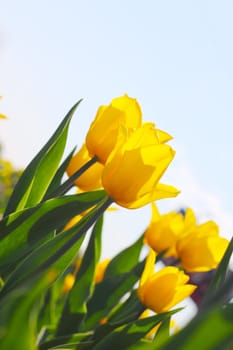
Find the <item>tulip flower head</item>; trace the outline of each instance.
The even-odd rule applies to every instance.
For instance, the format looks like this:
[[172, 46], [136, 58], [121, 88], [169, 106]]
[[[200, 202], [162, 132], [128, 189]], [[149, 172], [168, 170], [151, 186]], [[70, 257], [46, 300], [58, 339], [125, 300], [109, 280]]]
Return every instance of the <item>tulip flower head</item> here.
[[177, 258], [176, 246], [176, 242], [193, 227], [196, 225], [196, 220], [193, 212], [190, 208], [186, 209], [185, 214], [178, 212], [172, 211], [164, 215], [160, 215], [156, 206], [153, 202], [152, 205], [152, 216], [151, 221], [145, 233], [145, 241], [155, 252], [159, 253], [165, 251], [165, 256], [168, 257], [172, 256]]
[[205, 272], [216, 268], [220, 262], [226, 250], [229, 243], [227, 239], [219, 236], [219, 228], [214, 221], [209, 221], [195, 227], [190, 231], [183, 237], [177, 243], [176, 247], [178, 256], [181, 264], [186, 271], [191, 272]]
[[[80, 176], [74, 181], [75, 185], [84, 191], [89, 191], [101, 188], [102, 187], [101, 178], [102, 173], [103, 169], [103, 165], [98, 162], [96, 162]], [[73, 156], [66, 170], [67, 174], [69, 177], [71, 176], [91, 159], [85, 144], [83, 144], [79, 151]]]
[[157, 313], [161, 313], [170, 310], [174, 306], [192, 294], [196, 288], [196, 286], [187, 283], [190, 277], [182, 271], [177, 268], [178, 267], [169, 266], [162, 268], [159, 272], [154, 272], [154, 267], [156, 256], [154, 251], [150, 249], [150, 252], [147, 258], [144, 270], [141, 277], [138, 289], [138, 296], [140, 300], [143, 305]]
[[128, 208], [138, 208], [161, 198], [172, 197], [176, 196], [180, 191], [169, 185], [159, 184], [159, 180], [169, 165], [175, 155], [175, 151], [167, 144], [160, 144], [157, 135], [154, 125], [150, 123], [147, 123], [133, 132], [129, 133], [125, 129], [121, 129], [116, 147], [112, 152], [105, 165], [102, 175], [102, 183], [105, 190], [114, 201], [121, 206]]
[[142, 122], [142, 114], [140, 106], [136, 99], [132, 98], [127, 95], [126, 95], [113, 99], [111, 103], [107, 106], [102, 106], [98, 109], [96, 117], [92, 123], [88, 132], [86, 136], [86, 145], [88, 150], [91, 157], [97, 156], [99, 161], [104, 165], [109, 155], [115, 146], [118, 136], [119, 127], [124, 126], [125, 128], [134, 129], [140, 127]]

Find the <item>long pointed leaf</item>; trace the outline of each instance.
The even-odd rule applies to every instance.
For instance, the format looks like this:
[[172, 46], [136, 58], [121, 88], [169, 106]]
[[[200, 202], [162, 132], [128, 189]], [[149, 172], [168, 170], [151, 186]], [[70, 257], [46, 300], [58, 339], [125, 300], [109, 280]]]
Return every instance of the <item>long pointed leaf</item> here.
[[50, 193], [51, 193], [62, 184], [62, 179], [66, 171], [68, 165], [75, 151], [76, 147], [75, 147], [66, 158], [60, 166], [57, 171], [45, 194], [45, 198], [44, 196], [43, 200], [46, 200], [48, 195], [49, 198]]
[[6, 216], [13, 212], [36, 204], [40, 202], [46, 192], [47, 189], [56, 172], [64, 151], [69, 124], [73, 115], [81, 100], [73, 106], [61, 123], [53, 135], [46, 144], [30, 163], [21, 176], [10, 199], [4, 214]]
[[215, 300], [215, 294], [223, 287], [229, 267], [229, 264], [230, 260], [233, 250], [233, 238], [232, 238], [224, 255], [216, 271], [210, 284], [206, 294], [201, 305], [201, 308], [206, 306], [210, 304], [212, 300]]
[[116, 276], [120, 274], [126, 273], [132, 269], [138, 262], [141, 251], [143, 244], [144, 235], [143, 235], [137, 239], [134, 243], [122, 251], [113, 258], [110, 262], [107, 268], [105, 273], [105, 277], [112, 277]]
[[100, 256], [101, 242], [101, 237], [103, 221], [103, 217], [100, 217], [93, 228], [89, 243], [85, 251], [85, 253], [82, 259], [81, 265], [78, 271], [74, 286], [73, 287], [68, 295], [66, 303], [56, 334], [58, 336], [67, 334], [72, 333], [78, 330], [81, 323], [87, 311], [86, 305], [88, 300], [93, 292], [94, 282], [95, 268]]
[[[127, 292], [131, 291], [133, 287], [140, 277], [144, 267], [145, 261], [143, 261], [138, 263], [135, 267], [128, 272], [117, 276], [104, 278], [102, 282], [98, 283], [95, 288], [94, 292], [87, 306], [88, 310], [87, 316], [85, 320], [85, 330], [87, 330], [98, 325], [102, 318], [107, 317], [111, 311], [115, 308], [119, 301]], [[103, 295], [105, 296], [103, 299]]]
[[95, 208], [75, 225], [69, 229], [59, 234], [49, 241], [42, 245], [31, 253], [13, 272], [9, 277], [0, 293], [0, 297], [19, 284], [26, 283], [26, 281], [35, 276], [35, 275], [40, 276], [42, 273], [50, 268], [54, 268], [58, 275], [61, 275], [77, 254], [78, 251], [86, 232], [111, 203], [108, 197], [107, 197], [98, 204]]
[[127, 350], [130, 346], [134, 344], [141, 339], [154, 327], [161, 322], [167, 319], [173, 313], [177, 311], [172, 311], [166, 313], [160, 314], [146, 318], [138, 320], [127, 325], [119, 327], [99, 341], [96, 346], [92, 347], [93, 350], [98, 350], [107, 349], [116, 350], [120, 349], [123, 350]]
[[53, 199], [43, 202], [36, 206], [10, 215], [0, 222], [0, 238], [1, 242], [0, 247], [0, 271], [2, 272], [6, 269], [7, 265], [15, 262], [29, 252], [37, 245], [49, 237], [51, 232], [58, 229], [66, 224], [70, 219], [96, 204], [105, 197], [105, 191], [93, 191], [93, 192], [67, 196]]
[[41, 296], [51, 282], [52, 282], [51, 275], [46, 275], [39, 279], [37, 282], [30, 285], [17, 288], [1, 301], [0, 306], [1, 311], [0, 326], [1, 331], [0, 334], [0, 346], [1, 350], [23, 349], [24, 350], [36, 350], [37, 348], [36, 344], [37, 330], [37, 321], [39, 312]]

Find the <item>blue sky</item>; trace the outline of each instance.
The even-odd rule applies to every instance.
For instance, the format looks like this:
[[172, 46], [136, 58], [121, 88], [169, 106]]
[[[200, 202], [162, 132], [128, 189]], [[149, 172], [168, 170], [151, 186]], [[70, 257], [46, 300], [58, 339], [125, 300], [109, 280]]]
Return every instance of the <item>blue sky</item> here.
[[[4, 97], [0, 105], [1, 112], [9, 115], [9, 120], [1, 122], [0, 139], [4, 146], [4, 156], [10, 158], [16, 166], [26, 166], [51, 135], [67, 111], [79, 98], [84, 99], [71, 124], [67, 153], [76, 145], [80, 146], [99, 105], [108, 104], [112, 98], [126, 93], [138, 99], [143, 111], [144, 120], [155, 122], [157, 126], [173, 135], [174, 139], [171, 143], [177, 154], [165, 177], [167, 181], [180, 189], [181, 193], [177, 198], [161, 201], [158, 205], [162, 212], [186, 206], [192, 207], [200, 220], [213, 219], [220, 225], [222, 234], [231, 237], [233, 232], [232, 202], [233, 192], [232, 180], [233, 176], [232, 154], [233, 146], [232, 132], [233, 128], [233, 49], [232, 42], [233, 24], [232, 19], [233, 1], [190, 1], [122, 0], [114, 1], [42, 0], [37, 2], [27, 1], [0, 0], [0, 94]], [[116, 251], [137, 237], [146, 226], [150, 218], [150, 207], [134, 211], [125, 210], [110, 213], [106, 219], [104, 255]], [[113, 240], [113, 234], [118, 238]]]

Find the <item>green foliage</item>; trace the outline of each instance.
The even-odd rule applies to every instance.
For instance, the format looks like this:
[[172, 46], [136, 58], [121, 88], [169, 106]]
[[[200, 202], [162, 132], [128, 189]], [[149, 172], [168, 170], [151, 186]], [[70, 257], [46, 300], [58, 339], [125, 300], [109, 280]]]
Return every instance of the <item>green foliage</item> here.
[[[233, 239], [217, 270], [204, 300], [196, 316], [178, 334], [170, 335], [169, 327], [171, 316], [180, 309], [140, 318], [145, 308], [138, 299], [137, 286], [146, 262], [142, 257], [144, 244], [143, 235], [113, 258], [108, 265], [101, 281], [95, 281], [96, 269], [100, 261], [103, 223], [106, 210], [112, 201], [103, 190], [76, 194], [62, 194], [64, 189], [62, 185], [63, 177], [73, 151], [63, 160], [70, 120], [80, 102], [80, 100], [69, 112], [51, 138], [23, 172], [11, 196], [0, 224], [0, 271], [2, 283], [0, 291], [0, 350], [22, 349], [26, 350], [73, 349], [114, 350], [135, 349], [148, 350], [157, 349], [161, 350], [178, 349], [230, 349], [233, 343], [233, 307], [230, 299], [233, 282], [228, 267], [233, 248]], [[72, 218], [80, 214], [82, 216], [71, 228], [66, 226]], [[160, 327], [154, 337], [148, 338], [148, 333], [156, 326]], [[82, 249], [83, 240], [89, 237], [86, 248]], [[81, 265], [76, 263], [81, 257]]]

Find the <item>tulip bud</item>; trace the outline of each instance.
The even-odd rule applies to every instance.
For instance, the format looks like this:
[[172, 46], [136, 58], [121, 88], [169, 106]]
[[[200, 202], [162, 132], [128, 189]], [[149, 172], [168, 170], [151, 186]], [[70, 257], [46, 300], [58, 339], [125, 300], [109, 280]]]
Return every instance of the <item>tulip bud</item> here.
[[226, 250], [229, 243], [227, 239], [219, 236], [219, 229], [217, 225], [213, 221], [209, 221], [205, 223], [195, 227], [183, 237], [178, 241], [176, 247], [178, 256], [181, 264], [186, 271], [191, 272], [203, 272], [211, 270], [216, 268], [221, 260]]
[[152, 217], [149, 225], [145, 233], [145, 240], [148, 245], [157, 253], [164, 252], [166, 257], [173, 257], [177, 258], [176, 245], [177, 241], [182, 238], [183, 235], [186, 234], [188, 229], [196, 224], [195, 216], [191, 209], [187, 208], [184, 215], [179, 212], [172, 211], [166, 214], [160, 215], [156, 206], [153, 202], [152, 204]]
[[101, 163], [105, 164], [106, 160], [113, 149], [117, 141], [119, 128], [121, 126], [131, 129], [137, 128], [141, 126], [142, 118], [142, 114], [141, 109], [136, 99], [131, 98], [125, 94], [124, 96], [113, 99], [111, 103], [107, 106], [102, 106], [98, 109], [96, 117], [92, 123], [88, 132], [86, 136], [86, 145], [88, 150], [91, 157], [97, 156]]
[[159, 272], [154, 272], [154, 265], [156, 256], [153, 250], [151, 250], [147, 258], [144, 270], [141, 277], [138, 289], [138, 296], [140, 300], [143, 305], [157, 313], [161, 313], [167, 311], [180, 302], [192, 294], [196, 288], [196, 286], [187, 283], [190, 277], [182, 271], [177, 268], [178, 267], [169, 266], [162, 268]]

